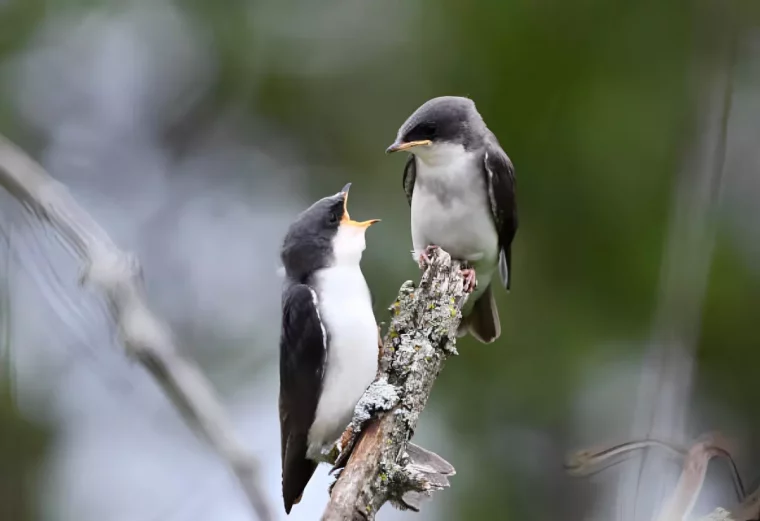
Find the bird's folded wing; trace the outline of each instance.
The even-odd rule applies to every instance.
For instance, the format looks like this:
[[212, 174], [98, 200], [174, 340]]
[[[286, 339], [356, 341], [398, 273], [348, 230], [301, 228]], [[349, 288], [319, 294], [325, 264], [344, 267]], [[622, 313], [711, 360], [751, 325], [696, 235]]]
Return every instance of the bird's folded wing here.
[[282, 303], [282, 325], [280, 345], [280, 411], [283, 477], [283, 492], [286, 502], [297, 500], [317, 465], [306, 459], [309, 430], [313, 422], [321, 390], [324, 364], [327, 346], [327, 334], [319, 314], [317, 293], [305, 284], [293, 284], [284, 291]]
[[497, 231], [501, 250], [499, 266], [500, 275], [506, 288], [510, 289], [511, 279], [511, 244], [518, 227], [518, 221], [515, 192], [516, 186], [515, 171], [510, 159], [498, 144], [494, 136], [486, 145], [484, 157], [484, 172], [491, 211]]
[[407, 197], [409, 205], [411, 206], [413, 192], [416, 179], [416, 170], [415, 155], [410, 154], [404, 169], [403, 180], [403, 187]]

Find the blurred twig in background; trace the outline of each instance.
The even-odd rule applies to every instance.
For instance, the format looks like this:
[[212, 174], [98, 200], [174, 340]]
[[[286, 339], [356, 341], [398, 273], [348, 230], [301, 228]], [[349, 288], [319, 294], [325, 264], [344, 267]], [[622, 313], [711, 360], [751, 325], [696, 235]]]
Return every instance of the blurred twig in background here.
[[[631, 441], [610, 446], [604, 446], [594, 449], [587, 449], [571, 454], [565, 464], [565, 470], [572, 476], [587, 476], [601, 471], [613, 465], [636, 450], [647, 448], [660, 448], [675, 456], [688, 459], [691, 450], [697, 445], [710, 452], [711, 456], [719, 456], [725, 458], [729, 463], [735, 490], [739, 501], [745, 500], [745, 488], [730, 449], [730, 445], [720, 433], [710, 433], [690, 446], [681, 446], [655, 439], [648, 439]], [[699, 490], [694, 490], [694, 496], [698, 495]]]
[[270, 520], [271, 516], [258, 480], [258, 463], [237, 439], [232, 425], [225, 413], [211, 385], [195, 364], [181, 355], [167, 326], [150, 311], [145, 303], [139, 265], [135, 259], [119, 250], [95, 221], [77, 205], [64, 186], [53, 179], [25, 153], [0, 136], [0, 184], [29, 210], [52, 226], [68, 249], [86, 265], [81, 279], [98, 287], [105, 295], [127, 353], [138, 360], [150, 373], [183, 414], [190, 426], [205, 437], [236, 474], [255, 512], [262, 521]]
[[[694, 369], [694, 360], [707, 284], [709, 278], [716, 227], [715, 220], [722, 190], [738, 40], [738, 34], [733, 26], [721, 48], [723, 61], [712, 65], [710, 76], [713, 80], [702, 97], [706, 108], [702, 133], [691, 147], [674, 191], [674, 201], [662, 269], [659, 298], [644, 364], [638, 399], [638, 412], [632, 428], [636, 432], [642, 431], [646, 441], [660, 438], [675, 440], [679, 447], [685, 437]], [[684, 466], [674, 492], [668, 482], [663, 459], [651, 456], [649, 448], [664, 444], [651, 441], [627, 443], [601, 451], [583, 451], [575, 466], [582, 470], [592, 462], [603, 463], [610, 457], [639, 448], [644, 449], [644, 454], [629, 470], [620, 484], [617, 499], [622, 515], [635, 521], [650, 520], [652, 506], [660, 513], [654, 518], [660, 521], [680, 521], [689, 515], [702, 488], [708, 462], [713, 456], [722, 455], [730, 460], [736, 488], [740, 493], [740, 501], [744, 499], [744, 490], [731, 454], [718, 437], [713, 437], [694, 443], [686, 452]]]
[[[409, 280], [402, 286], [397, 301], [391, 306], [392, 320], [383, 345], [378, 379], [368, 391], [369, 395], [378, 382], [391, 387], [391, 392], [377, 394], [398, 396], [398, 403], [382, 412], [364, 428], [349, 460], [333, 488], [323, 521], [372, 520], [384, 502], [391, 501], [402, 508], [418, 509], [421, 496], [448, 486], [447, 476], [454, 474], [454, 468], [442, 459], [422, 449], [412, 450], [409, 446], [420, 415], [428, 401], [434, 383], [449, 355], [456, 354], [456, 334], [461, 318], [461, 308], [466, 300], [459, 262], [453, 261], [447, 253], [439, 249], [435, 253], [417, 289]], [[364, 397], [356, 409], [361, 413]], [[381, 407], [376, 407], [369, 414], [376, 414]]]
[[760, 520], [760, 487], [744, 498], [744, 500], [738, 505], [728, 510], [724, 508], [718, 508], [708, 516], [701, 519], [700, 521], [756, 521]]
[[11, 345], [11, 330], [12, 318], [11, 314], [10, 281], [11, 265], [12, 259], [11, 238], [14, 230], [11, 226], [7, 232], [0, 226], [0, 237], [5, 242], [6, 252], [5, 257], [0, 265], [2, 268], [2, 275], [0, 275], [0, 298], [2, 301], [0, 304], [0, 369], [0, 380], [5, 379], [11, 395], [13, 394], [14, 381], [13, 368]]
[[[688, 451], [684, 460], [681, 475], [674, 491], [656, 518], [657, 521], [681, 521], [687, 518], [691, 513], [702, 489], [704, 482], [708, 464], [713, 457], [718, 456], [728, 457], [733, 462], [725, 441], [720, 435], [715, 434], [693, 444]], [[744, 489], [734, 465], [734, 477], [737, 483], [737, 491], [740, 495], [739, 501], [744, 500]]]
[[661, 511], [656, 517], [656, 521], [683, 521], [688, 518], [702, 490], [709, 462], [714, 457], [725, 458], [729, 463], [739, 504], [729, 511], [721, 507], [702, 521], [756, 521], [760, 515], [760, 488], [747, 495], [732, 454], [731, 444], [719, 433], [710, 433], [686, 448], [678, 446], [658, 440], [638, 440], [592, 450], [583, 450], [573, 454], [569, 457], [565, 467], [571, 475], [584, 476], [603, 470], [616, 462], [620, 457], [640, 449], [657, 447], [665, 449], [669, 452], [683, 457], [682, 471], [675, 489]]
[[726, 518], [726, 521], [734, 520], [732, 521], [756, 521], [760, 519], [760, 488], [758, 488], [745, 498], [743, 502], [732, 510], [730, 514], [730, 518]]
[[27, 478], [30, 469], [42, 460], [49, 443], [49, 434], [47, 430], [29, 422], [20, 415], [16, 409], [5, 382], [0, 379], [0, 462], [0, 519], [11, 521], [32, 521], [38, 519], [34, 491], [30, 489], [28, 481], [19, 477]]

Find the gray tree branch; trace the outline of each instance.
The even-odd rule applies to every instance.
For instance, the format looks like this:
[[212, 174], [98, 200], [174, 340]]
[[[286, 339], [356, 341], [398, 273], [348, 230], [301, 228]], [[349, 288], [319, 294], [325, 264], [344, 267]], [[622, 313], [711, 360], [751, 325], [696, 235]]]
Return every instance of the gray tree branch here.
[[461, 318], [461, 309], [466, 299], [459, 263], [452, 260], [446, 252], [437, 249], [417, 288], [410, 280], [402, 285], [398, 298], [390, 308], [391, 322], [382, 347], [379, 375], [357, 406], [353, 425], [354, 435], [364, 426], [347, 463], [333, 487], [330, 500], [322, 521], [372, 520], [383, 504], [389, 501], [401, 508], [417, 508], [419, 497], [449, 485], [447, 476], [455, 474], [452, 466], [436, 455], [409, 443], [421, 414], [428, 400], [434, 383], [448, 356], [457, 354], [455, 346], [457, 331]]
[[182, 355], [168, 326], [150, 311], [146, 303], [139, 264], [135, 258], [119, 250], [106, 233], [75, 201], [66, 188], [47, 174], [41, 166], [16, 146], [0, 136], [0, 185], [38, 217], [53, 227], [64, 245], [85, 264], [80, 280], [100, 289], [105, 296], [127, 354], [143, 365], [180, 411], [191, 428], [204, 437], [233, 470], [259, 519], [265, 521], [271, 519], [270, 512], [259, 484], [258, 475], [258, 463], [238, 440], [234, 428], [210, 383], [196, 365]]

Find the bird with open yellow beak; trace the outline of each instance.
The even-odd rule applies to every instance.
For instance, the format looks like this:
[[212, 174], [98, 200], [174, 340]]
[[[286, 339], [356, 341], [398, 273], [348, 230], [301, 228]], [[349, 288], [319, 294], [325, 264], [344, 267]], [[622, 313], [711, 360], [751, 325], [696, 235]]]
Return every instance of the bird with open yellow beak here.
[[360, 221], [351, 220], [347, 208], [350, 182], [337, 194], [321, 199], [299, 215], [289, 229], [283, 243], [281, 254], [286, 276], [282, 297], [282, 318], [280, 348], [280, 389], [279, 402], [281, 429], [282, 482], [284, 506], [287, 513], [298, 502], [321, 457], [322, 449], [333, 445], [351, 421], [355, 405], [376, 376], [378, 361], [378, 328], [373, 312], [370, 293], [359, 263], [365, 248], [365, 231], [379, 219]]

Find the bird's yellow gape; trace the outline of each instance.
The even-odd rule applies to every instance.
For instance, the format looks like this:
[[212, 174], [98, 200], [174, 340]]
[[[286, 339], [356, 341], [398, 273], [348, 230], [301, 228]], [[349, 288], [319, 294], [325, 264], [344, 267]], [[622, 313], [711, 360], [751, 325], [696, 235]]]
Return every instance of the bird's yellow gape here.
[[341, 220], [341, 225], [347, 225], [354, 226], [362, 228], [367, 228], [373, 224], [380, 221], [380, 219], [372, 219], [360, 222], [352, 220], [349, 215], [348, 208], [347, 210], [348, 191], [350, 187], [350, 183], [344, 187], [342, 191], [344, 200], [344, 209], [343, 216]]

